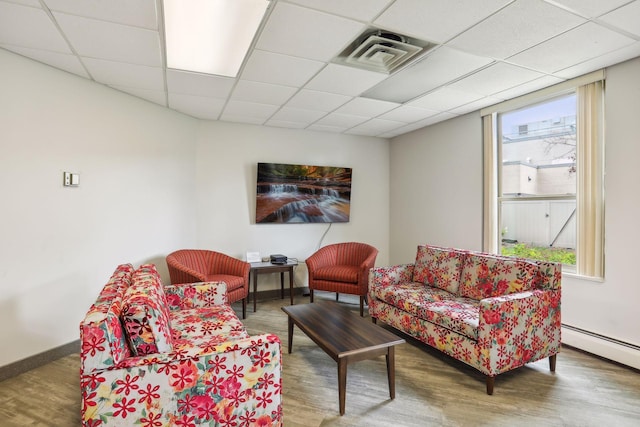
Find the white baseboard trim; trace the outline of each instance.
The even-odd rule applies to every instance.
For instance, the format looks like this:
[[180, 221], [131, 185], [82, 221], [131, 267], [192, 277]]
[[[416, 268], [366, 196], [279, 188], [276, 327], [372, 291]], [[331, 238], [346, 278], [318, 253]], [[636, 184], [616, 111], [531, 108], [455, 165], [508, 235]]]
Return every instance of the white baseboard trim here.
[[571, 326], [562, 325], [562, 343], [593, 354], [619, 363], [636, 369], [640, 369], [640, 347], [639, 347], [585, 331]]

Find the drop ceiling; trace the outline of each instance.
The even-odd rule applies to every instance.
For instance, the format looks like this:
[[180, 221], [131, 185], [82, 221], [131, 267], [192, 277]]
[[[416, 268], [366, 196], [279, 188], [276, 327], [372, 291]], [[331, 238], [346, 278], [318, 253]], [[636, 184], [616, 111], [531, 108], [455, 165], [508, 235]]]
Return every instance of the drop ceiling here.
[[[640, 0], [346, 0], [272, 0], [264, 21], [237, 79], [166, 69], [161, 0], [0, 0], [0, 47], [7, 50], [199, 119], [390, 138], [539, 89], [640, 55]], [[430, 47], [391, 74], [348, 66], [336, 58], [370, 28], [428, 42]]]

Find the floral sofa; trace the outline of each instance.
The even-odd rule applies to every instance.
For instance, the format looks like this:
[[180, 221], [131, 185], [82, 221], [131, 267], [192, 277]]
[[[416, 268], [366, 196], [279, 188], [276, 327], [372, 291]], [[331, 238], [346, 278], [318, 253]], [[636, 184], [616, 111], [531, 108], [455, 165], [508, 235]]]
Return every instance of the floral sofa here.
[[415, 263], [371, 269], [369, 273], [369, 312], [374, 322], [379, 320], [473, 367], [486, 375], [487, 394], [493, 394], [495, 376], [499, 374], [548, 357], [551, 371], [555, 371], [556, 356], [560, 349], [561, 311], [561, 268], [559, 264], [425, 245], [419, 245]]
[[129, 263], [118, 267], [80, 324], [81, 354], [80, 382], [82, 399], [81, 417], [83, 426], [137, 426], [150, 427], [173, 426], [282, 426], [281, 385], [281, 344], [278, 336], [269, 334], [250, 336], [227, 301], [225, 282], [210, 282], [163, 286], [154, 265], [144, 265], [136, 270]]

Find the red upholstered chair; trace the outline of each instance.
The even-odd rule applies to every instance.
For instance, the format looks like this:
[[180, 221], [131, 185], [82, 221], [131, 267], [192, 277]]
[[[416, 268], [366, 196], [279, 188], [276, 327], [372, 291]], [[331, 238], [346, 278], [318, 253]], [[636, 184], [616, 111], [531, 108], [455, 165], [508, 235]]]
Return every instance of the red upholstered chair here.
[[326, 245], [306, 259], [309, 277], [310, 301], [314, 302], [314, 290], [336, 292], [336, 300], [340, 293], [360, 295], [360, 315], [363, 316], [364, 310], [364, 302], [368, 289], [368, 274], [370, 269], [374, 267], [376, 257], [378, 253], [377, 249], [367, 244], [354, 242]]
[[193, 283], [199, 282], [222, 281], [227, 284], [227, 296], [229, 304], [242, 299], [242, 317], [246, 319], [246, 308], [249, 285], [250, 264], [222, 253], [208, 250], [186, 249], [173, 252], [166, 257], [170, 277], [172, 284]]

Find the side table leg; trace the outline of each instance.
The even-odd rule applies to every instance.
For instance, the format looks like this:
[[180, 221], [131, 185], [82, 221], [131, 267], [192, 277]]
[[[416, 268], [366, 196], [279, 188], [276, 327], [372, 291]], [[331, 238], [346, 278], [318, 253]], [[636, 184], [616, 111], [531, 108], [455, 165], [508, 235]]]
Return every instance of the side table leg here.
[[254, 271], [253, 286], [253, 311], [256, 312], [257, 292], [257, 278], [258, 274], [257, 271], [258, 270]]
[[338, 376], [339, 398], [339, 404], [340, 416], [344, 415], [345, 411], [346, 391], [346, 387], [347, 367], [348, 363], [346, 358], [340, 358], [338, 362]]
[[281, 291], [281, 299], [284, 299], [284, 272], [280, 272]]
[[294, 323], [291, 317], [288, 317], [288, 351], [289, 355], [292, 352], [292, 348], [293, 332]]
[[290, 305], [294, 305], [294, 283], [293, 272], [293, 268], [292, 266], [289, 270], [289, 275], [290, 295]]
[[390, 346], [388, 349], [388, 352], [386, 356], [388, 379], [390, 398], [393, 399], [395, 398], [395, 365], [394, 346]]

